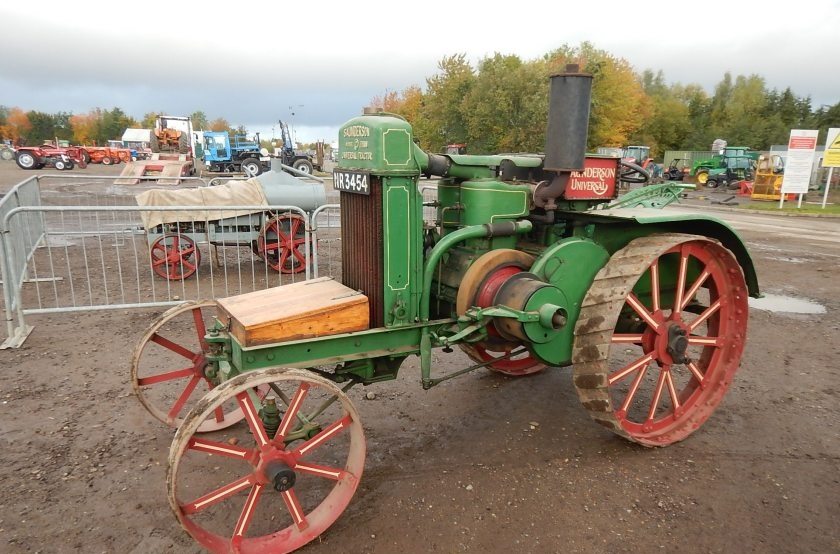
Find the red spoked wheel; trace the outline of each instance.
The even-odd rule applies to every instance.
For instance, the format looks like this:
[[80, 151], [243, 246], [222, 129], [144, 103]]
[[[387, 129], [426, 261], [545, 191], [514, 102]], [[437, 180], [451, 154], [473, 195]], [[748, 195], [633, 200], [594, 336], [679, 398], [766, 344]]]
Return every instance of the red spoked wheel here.
[[672, 234], [636, 239], [614, 255], [597, 276], [585, 299], [575, 328], [574, 382], [583, 405], [595, 420], [619, 435], [647, 446], [663, 446], [682, 440], [702, 425], [721, 401], [739, 365], [745, 343], [748, 316], [747, 289], [742, 270], [733, 254], [717, 242], [698, 236]]
[[[184, 529], [205, 548], [214, 553], [286, 553], [297, 549], [321, 535], [345, 510], [357, 488], [362, 474], [366, 450], [364, 434], [357, 411], [345, 394], [331, 382], [309, 371], [280, 368], [267, 368], [246, 373], [224, 383], [206, 395], [199, 406], [187, 416], [175, 436], [169, 453], [168, 489], [170, 506]], [[205, 419], [213, 419], [215, 408], [231, 400], [237, 401], [244, 413], [247, 426], [232, 427], [211, 437], [194, 435]], [[272, 394], [262, 402], [249, 391], [269, 386]]]
[[304, 218], [297, 214], [286, 214], [273, 217], [264, 226], [260, 233], [258, 240], [258, 253], [272, 269], [281, 273], [288, 274], [300, 273], [305, 270], [307, 261], [306, 254], [308, 250], [308, 243], [306, 237], [306, 227]]
[[151, 263], [153, 269], [156, 274], [168, 280], [180, 280], [185, 279], [195, 274], [201, 259], [201, 252], [195, 243], [190, 237], [180, 234], [167, 234], [154, 241], [150, 249]]
[[[535, 258], [523, 252], [507, 249], [497, 249], [480, 256], [469, 268], [462, 279], [456, 302], [456, 312], [461, 316], [471, 307], [492, 307], [495, 296], [502, 284], [514, 274], [525, 271], [532, 266]], [[461, 343], [460, 347], [474, 362], [483, 363], [499, 360], [487, 366], [491, 370], [505, 375], [518, 377], [532, 374], [542, 371], [546, 366], [535, 358], [526, 350], [507, 358], [513, 352], [522, 349], [522, 345], [505, 339], [499, 334], [494, 325], [487, 326], [488, 338], [478, 343]]]
[[[214, 301], [195, 301], [182, 304], [167, 311], [147, 329], [134, 351], [132, 359], [131, 376], [133, 389], [141, 403], [155, 418], [173, 428], [182, 425], [182, 415], [188, 412], [198, 401], [206, 390], [213, 389], [221, 379], [207, 374], [208, 363], [204, 354], [209, 350], [205, 338], [217, 305]], [[239, 406], [233, 402], [214, 410], [214, 418], [204, 421], [198, 432], [209, 432], [225, 428], [241, 420], [244, 416]]]

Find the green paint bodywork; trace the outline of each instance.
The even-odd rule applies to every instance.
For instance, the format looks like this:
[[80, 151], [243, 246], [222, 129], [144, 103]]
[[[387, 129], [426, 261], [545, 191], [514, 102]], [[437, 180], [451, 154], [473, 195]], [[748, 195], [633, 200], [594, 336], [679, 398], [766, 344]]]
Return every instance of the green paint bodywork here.
[[[676, 214], [650, 209], [593, 209], [593, 202], [559, 200], [553, 223], [534, 224], [528, 218], [533, 207], [533, 182], [499, 180], [499, 166], [507, 161], [521, 168], [540, 168], [541, 155], [446, 156], [447, 176], [439, 181], [437, 203], [438, 227], [424, 235], [422, 198], [418, 188], [420, 177], [430, 166], [430, 156], [414, 143], [410, 124], [397, 116], [384, 114], [356, 117], [339, 129], [339, 169], [363, 171], [381, 183], [376, 193], [382, 194], [385, 328], [244, 348], [220, 325], [207, 336], [214, 352], [207, 358], [221, 369], [229, 362], [231, 374], [277, 365], [308, 368], [332, 366], [319, 372], [336, 381], [354, 380], [365, 384], [394, 378], [403, 360], [411, 354], [420, 355], [421, 382], [427, 388], [448, 377], [432, 378], [432, 348], [486, 339], [486, 325], [497, 317], [516, 318], [531, 341], [526, 345], [534, 356], [551, 366], [571, 364], [574, 327], [585, 295], [598, 271], [606, 264], [610, 256], [636, 238], [658, 233], [687, 233], [716, 238], [736, 256], [743, 269], [751, 296], [759, 295], [754, 266], [743, 243], [729, 225], [704, 215]], [[537, 259], [529, 271], [547, 284], [529, 297], [522, 311], [506, 306], [470, 309], [458, 319], [454, 307], [461, 280], [468, 267], [483, 254], [498, 248], [510, 248], [529, 253]], [[676, 259], [664, 258], [659, 262], [663, 302], [669, 302], [676, 279]], [[649, 302], [650, 282], [643, 274], [634, 290], [642, 302]], [[637, 194], [651, 198], [676, 194], [672, 186]], [[565, 323], [554, 329], [552, 315], [563, 314]], [[361, 232], [373, 232], [362, 222], [355, 222]], [[688, 267], [689, 279], [700, 273], [698, 268]], [[638, 204], [640, 198], [622, 203], [616, 205]], [[453, 374], [476, 369], [480, 364]], [[506, 223], [492, 228], [491, 223]]]

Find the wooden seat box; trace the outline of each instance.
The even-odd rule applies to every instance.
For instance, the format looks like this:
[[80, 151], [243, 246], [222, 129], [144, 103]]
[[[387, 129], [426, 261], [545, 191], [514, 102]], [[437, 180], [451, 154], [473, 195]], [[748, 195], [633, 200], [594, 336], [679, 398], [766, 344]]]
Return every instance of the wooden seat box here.
[[369, 328], [369, 316], [368, 297], [328, 277], [324, 277], [244, 294], [218, 300], [220, 321], [229, 324], [231, 334], [245, 347], [365, 330]]

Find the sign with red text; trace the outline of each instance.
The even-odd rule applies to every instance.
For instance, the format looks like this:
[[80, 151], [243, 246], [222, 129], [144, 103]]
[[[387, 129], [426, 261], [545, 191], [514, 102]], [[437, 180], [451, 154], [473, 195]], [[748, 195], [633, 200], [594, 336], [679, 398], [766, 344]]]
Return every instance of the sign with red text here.
[[803, 194], [808, 192], [811, 177], [818, 134], [818, 130], [795, 130], [791, 131], [785, 163], [784, 174], [781, 190], [782, 194], [789, 193]]
[[584, 170], [572, 173], [562, 197], [569, 200], [586, 200], [611, 199], [616, 196], [616, 185], [620, 158], [612, 157], [597, 157], [587, 156], [585, 159]]

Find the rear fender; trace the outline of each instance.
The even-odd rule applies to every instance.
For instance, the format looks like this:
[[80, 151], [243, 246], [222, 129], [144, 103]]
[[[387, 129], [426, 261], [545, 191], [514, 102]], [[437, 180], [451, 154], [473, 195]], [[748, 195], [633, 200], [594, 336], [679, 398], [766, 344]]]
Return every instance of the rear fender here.
[[586, 225], [594, 224], [590, 231], [593, 239], [609, 251], [611, 255], [625, 246], [634, 239], [652, 234], [667, 233], [684, 233], [704, 236], [717, 240], [734, 254], [743, 271], [750, 296], [760, 297], [758, 280], [754, 264], [744, 243], [735, 231], [726, 223], [718, 219], [701, 214], [681, 214], [663, 213], [660, 209], [630, 208], [628, 209], [601, 210], [573, 215], [573, 219]]

